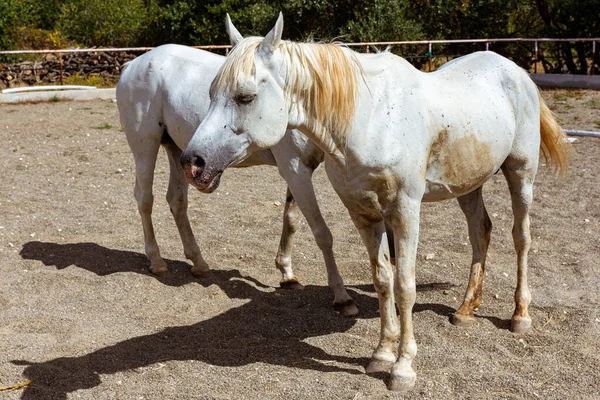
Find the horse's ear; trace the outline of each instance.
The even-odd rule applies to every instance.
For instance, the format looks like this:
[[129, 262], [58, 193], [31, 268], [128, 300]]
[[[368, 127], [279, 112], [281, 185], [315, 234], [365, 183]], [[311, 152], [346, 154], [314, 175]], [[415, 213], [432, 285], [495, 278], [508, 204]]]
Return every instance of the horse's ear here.
[[283, 28], [283, 16], [281, 11], [274, 27], [265, 37], [259, 48], [259, 52], [264, 55], [268, 56], [272, 55], [279, 45], [281, 41], [282, 32]]
[[226, 15], [226, 30], [229, 36], [231, 45], [236, 46], [239, 42], [243, 40], [243, 37], [235, 27], [232, 22], [230, 17], [228, 13]]

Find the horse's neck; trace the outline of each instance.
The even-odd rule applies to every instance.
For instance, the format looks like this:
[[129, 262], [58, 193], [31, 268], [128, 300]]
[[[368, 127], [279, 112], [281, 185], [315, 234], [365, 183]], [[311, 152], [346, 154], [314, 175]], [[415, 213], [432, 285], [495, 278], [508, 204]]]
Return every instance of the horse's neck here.
[[[296, 61], [306, 65], [303, 58], [299, 61], [293, 58], [285, 60], [290, 64], [286, 64], [284, 69], [288, 75], [284, 80], [286, 85], [285, 90], [288, 95], [288, 106], [289, 112], [288, 129], [296, 129], [300, 131], [327, 155], [339, 162], [343, 162], [343, 154], [340, 150], [342, 147], [339, 138], [331, 134], [327, 119], [336, 111], [331, 109], [332, 104], [328, 102], [328, 107], [319, 104], [319, 107], [315, 108], [316, 100], [332, 96], [325, 96], [314, 89], [332, 88], [330, 86], [320, 85], [315, 82], [322, 81], [323, 77], [319, 77], [318, 69], [306, 68], [300, 71], [295, 65]], [[301, 48], [306, 46], [309, 47], [297, 52], [301, 54], [309, 53], [311, 44], [294, 43], [293, 45]], [[315, 55], [312, 61], [318, 63], [323, 60]], [[302, 88], [296, 91], [295, 87]], [[303, 88], [311, 88], [307, 90]]]
[[310, 122], [310, 121], [303, 111], [302, 111], [291, 117], [288, 129], [296, 129], [303, 133], [307, 137], [320, 149], [324, 152], [324, 154], [333, 160], [336, 165], [345, 165], [345, 157], [342, 146], [335, 141], [332, 136], [328, 134], [324, 134], [322, 127], [318, 127], [318, 129], [314, 129], [315, 124]]
[[381, 124], [382, 119], [393, 120], [390, 112], [396, 113], [405, 92], [409, 93], [419, 85], [419, 72], [405, 60], [389, 53], [365, 55], [360, 53], [355, 55], [360, 64], [360, 69], [357, 73], [357, 90], [355, 107], [348, 131], [341, 135], [337, 135], [325, 129], [314, 117], [308, 113], [301, 102], [296, 108], [295, 121], [297, 127], [322, 150], [340, 165], [345, 165], [349, 159], [362, 159], [375, 143], [386, 143], [386, 137], [391, 136], [391, 131], [382, 131], [376, 127]]

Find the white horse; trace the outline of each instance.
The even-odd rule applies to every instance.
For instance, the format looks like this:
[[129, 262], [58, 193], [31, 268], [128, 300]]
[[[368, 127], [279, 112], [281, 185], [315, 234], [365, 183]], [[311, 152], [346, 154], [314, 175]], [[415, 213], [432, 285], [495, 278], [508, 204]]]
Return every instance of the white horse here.
[[[346, 206], [368, 250], [374, 284], [378, 294], [381, 317], [380, 341], [372, 356], [367, 372], [390, 371], [389, 389], [406, 391], [415, 384], [416, 376], [411, 363], [418, 349], [413, 334], [412, 309], [416, 299], [415, 268], [421, 202], [457, 198], [467, 220], [473, 255], [469, 283], [463, 303], [453, 317], [454, 324], [467, 325], [474, 321], [473, 311], [481, 302], [484, 265], [490, 237], [491, 223], [483, 204], [482, 185], [500, 169], [507, 179], [511, 195], [514, 218], [513, 235], [518, 267], [512, 332], [527, 332], [531, 326], [528, 308], [531, 298], [527, 282], [527, 256], [530, 246], [529, 213], [540, 148], [564, 170], [566, 166], [564, 135], [527, 74], [514, 63], [492, 52], [481, 52], [462, 57], [435, 73], [422, 73], [403, 59], [388, 53], [373, 55], [359, 54], [335, 45], [296, 43], [280, 40], [283, 24], [281, 14], [276, 24], [265, 38], [243, 38], [227, 18], [227, 28], [234, 47], [212, 84], [210, 110], [180, 158], [188, 180], [200, 190], [212, 192], [218, 185], [218, 177], [225, 168], [255, 152], [277, 144], [286, 128], [299, 128], [325, 152], [326, 169], [332, 184]], [[390, 263], [384, 221], [392, 226], [396, 250], [396, 268]], [[400, 338], [398, 359], [394, 356], [393, 347]], [[394, 305], [394, 295], [400, 318], [399, 324]]]
[[[165, 147], [170, 166], [170, 175], [167, 198], [183, 243], [185, 256], [193, 262], [192, 273], [200, 275], [209, 269], [194, 237], [187, 215], [187, 194], [188, 186], [179, 161], [181, 152], [206, 114], [210, 103], [209, 92], [210, 84], [226, 58], [216, 54], [179, 45], [163, 45], [137, 58], [127, 65], [118, 83], [116, 95], [121, 119], [129, 144], [134, 156], [136, 172], [135, 195], [142, 220], [145, 243], [145, 252], [151, 263], [150, 270], [157, 275], [168, 273], [167, 265], [161, 257], [155, 237], [151, 216], [153, 203], [152, 186], [157, 155], [161, 144]], [[292, 270], [291, 256], [293, 236], [298, 226], [300, 215], [298, 208], [302, 211], [324, 256], [328, 277], [328, 282], [334, 294], [334, 307], [344, 315], [355, 315], [358, 311], [351, 298], [346, 291], [335, 261], [332, 249], [332, 236], [319, 210], [311, 179], [314, 171], [323, 159], [323, 152], [298, 131], [288, 131], [280, 142], [270, 150], [258, 151], [236, 166], [271, 165], [276, 166], [288, 185], [282, 234], [275, 264], [282, 274], [281, 287], [302, 289]]]

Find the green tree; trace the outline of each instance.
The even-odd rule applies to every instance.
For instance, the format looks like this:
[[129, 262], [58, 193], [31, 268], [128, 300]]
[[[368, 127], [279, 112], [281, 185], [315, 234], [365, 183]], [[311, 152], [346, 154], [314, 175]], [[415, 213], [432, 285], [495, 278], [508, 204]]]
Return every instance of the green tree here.
[[[0, 0], [0, 49], [21, 49], [57, 47], [66, 44], [61, 35], [53, 29], [54, 22], [59, 13], [57, 6], [61, 0]], [[6, 60], [14, 60], [14, 57], [1, 57]]]
[[57, 22], [58, 28], [70, 39], [87, 46], [129, 46], [139, 44], [141, 31], [146, 25], [148, 17], [146, 3], [142, 0], [65, 0], [61, 7], [61, 12]]
[[[543, 31], [548, 37], [563, 38], [594, 37], [600, 37], [600, 18], [598, 17], [600, 8], [600, 0], [534, 0], [539, 16], [543, 22]], [[591, 44], [579, 42], [562, 42], [548, 47], [549, 52], [556, 62], [551, 63], [545, 58], [544, 68], [553, 72], [562, 72], [565, 67], [571, 74], [586, 74], [589, 66], [588, 59], [591, 54]], [[600, 49], [597, 48], [596, 61], [600, 55]], [[597, 73], [598, 68], [594, 67]]]
[[383, 0], [376, 0], [354, 10], [353, 18], [349, 20], [344, 30], [352, 41], [393, 41], [414, 40], [423, 39], [423, 34], [421, 24], [415, 20], [407, 18], [407, 1]]
[[154, 0], [148, 2], [149, 17], [147, 26], [142, 36], [143, 43], [147, 45], [158, 45], [171, 42], [189, 45], [222, 44], [228, 44], [228, 38], [224, 28], [225, 14], [229, 12], [236, 25], [245, 34], [263, 34], [269, 23], [274, 22], [276, 17], [276, 10], [269, 2], [240, 0], [206, 1], [162, 0]]
[[0, 0], [0, 49], [13, 49], [13, 42], [11, 36], [11, 30], [14, 29], [18, 9], [16, 1], [10, 0]]
[[[229, 43], [224, 27], [225, 14], [229, 13], [243, 35], [263, 35], [272, 27], [280, 10], [285, 15], [284, 37], [291, 40], [388, 41], [427, 39], [454, 39], [520, 37], [600, 37], [599, 0], [324, 0], [34, 0], [0, 0], [0, 48], [64, 46], [66, 38], [86, 46], [141, 46], [177, 43], [192, 45]], [[544, 44], [541, 54], [547, 72], [568, 71], [572, 73], [585, 73], [590, 67], [591, 45], [580, 43]], [[532, 62], [533, 44], [494, 43], [490, 49], [512, 58], [526, 69]], [[456, 44], [446, 46], [434, 45], [433, 54], [460, 55], [485, 48], [482, 44]], [[410, 59], [418, 65], [425, 60], [426, 48], [414, 46], [391, 49], [408, 57], [415, 54], [422, 58]], [[600, 46], [598, 46], [596, 60], [600, 59]]]
[[[518, 0], [414, 0], [409, 2], [407, 17], [422, 21], [422, 29], [426, 39], [461, 39], [511, 37], [513, 33], [509, 31], [508, 23], [510, 14], [511, 3]], [[486, 48], [482, 45], [462, 44], [452, 44], [444, 46], [436, 45], [433, 53], [453, 55], [461, 55]], [[495, 45], [495, 50], [504, 53], [504, 45]]]

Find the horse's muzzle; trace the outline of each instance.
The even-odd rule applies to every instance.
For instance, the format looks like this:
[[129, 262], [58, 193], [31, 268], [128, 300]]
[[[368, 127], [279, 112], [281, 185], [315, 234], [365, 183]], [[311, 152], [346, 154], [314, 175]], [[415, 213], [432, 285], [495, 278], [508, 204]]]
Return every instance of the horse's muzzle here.
[[211, 193], [219, 187], [221, 175], [223, 171], [206, 166], [205, 160], [200, 156], [184, 152], [181, 157], [181, 164], [185, 175], [188, 182], [199, 190], [205, 193]]

